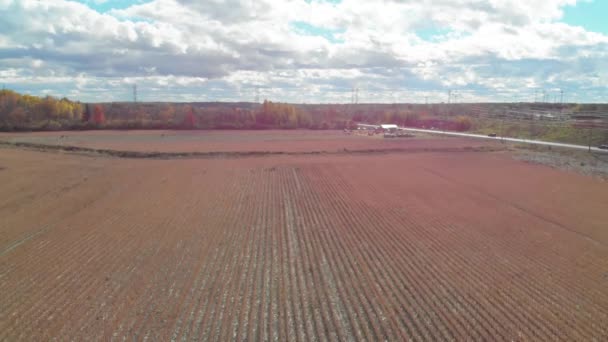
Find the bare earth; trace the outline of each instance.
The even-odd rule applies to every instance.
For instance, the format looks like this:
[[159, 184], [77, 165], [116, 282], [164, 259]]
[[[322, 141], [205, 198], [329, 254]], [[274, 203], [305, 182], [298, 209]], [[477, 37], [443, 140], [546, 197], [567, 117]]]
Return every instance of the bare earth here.
[[[0, 340], [44, 341], [49, 340], [219, 340], [277, 341], [296, 340], [529, 340], [600, 341], [608, 338], [608, 183], [587, 176], [513, 159], [508, 152], [459, 152], [355, 154], [171, 160], [124, 159], [0, 147]], [[299, 133], [232, 134], [235, 139], [259, 139], [250, 145], [257, 149], [277, 144], [294, 150], [323, 149], [353, 139], [354, 144], [383, 144], [382, 139], [328, 135], [326, 139], [307, 137], [298, 145]], [[189, 148], [208, 151], [215, 146], [239, 146], [232, 142], [154, 142], [146, 132], [132, 139], [149, 139], [155, 149]], [[477, 142], [448, 139], [420, 139], [387, 142], [391, 144], [461, 144], [468, 146]], [[94, 143], [130, 149], [129, 141]], [[133, 149], [148, 146], [135, 140]]]
[[16, 133], [0, 133], [0, 141], [34, 143], [51, 145], [72, 146], [123, 151], [154, 152], [258, 152], [262, 151], [273, 152], [326, 152], [368, 150], [414, 149], [453, 148], [488, 146], [499, 146], [499, 143], [457, 138], [430, 138], [422, 136], [411, 138], [385, 139], [381, 136], [347, 135], [340, 131], [285, 130], [249, 131], [230, 131], [95, 131]]

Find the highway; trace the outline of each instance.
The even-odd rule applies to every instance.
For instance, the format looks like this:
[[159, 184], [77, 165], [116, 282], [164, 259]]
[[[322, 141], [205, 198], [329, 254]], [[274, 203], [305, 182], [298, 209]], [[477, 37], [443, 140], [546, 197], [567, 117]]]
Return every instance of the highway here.
[[[485, 135], [464, 133], [445, 131], [422, 129], [399, 127], [399, 129], [404, 131], [425, 133], [445, 135], [466, 137], [475, 138], [495, 140], [503, 141], [508, 142], [512, 142], [532, 144], [540, 145], [574, 149], [583, 150], [589, 150], [589, 146], [570, 144], [543, 141], [535, 140], [523, 139], [504, 137], [492, 137]], [[603, 150], [597, 147], [591, 147], [591, 151], [596, 152], [608, 153], [608, 150]]]

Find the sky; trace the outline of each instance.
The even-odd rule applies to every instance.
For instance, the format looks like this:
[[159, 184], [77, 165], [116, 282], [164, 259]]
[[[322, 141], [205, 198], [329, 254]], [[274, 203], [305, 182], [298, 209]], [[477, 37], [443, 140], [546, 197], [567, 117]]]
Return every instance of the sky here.
[[608, 11], [607, 0], [194, 0], [0, 0], [0, 82], [3, 87], [36, 95], [50, 95], [88, 102], [133, 101], [133, 85], [137, 85], [138, 99], [142, 101], [253, 101], [257, 99], [297, 103], [351, 103], [354, 89], [358, 89], [359, 103], [447, 102], [526, 101], [608, 102], [608, 21], [604, 19]]

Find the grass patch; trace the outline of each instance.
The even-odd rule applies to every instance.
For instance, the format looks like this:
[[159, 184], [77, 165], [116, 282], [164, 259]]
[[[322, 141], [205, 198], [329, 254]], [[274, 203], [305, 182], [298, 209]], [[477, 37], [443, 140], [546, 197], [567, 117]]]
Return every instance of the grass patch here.
[[608, 143], [608, 131], [602, 131], [598, 129], [593, 129], [590, 136], [589, 129], [576, 127], [568, 125], [556, 125], [543, 122], [533, 121], [521, 123], [506, 122], [502, 123], [497, 120], [477, 120], [474, 124], [473, 132], [486, 135], [492, 133], [502, 136], [524, 139], [530, 139], [571, 144], [584, 145], [598, 146], [602, 144]]

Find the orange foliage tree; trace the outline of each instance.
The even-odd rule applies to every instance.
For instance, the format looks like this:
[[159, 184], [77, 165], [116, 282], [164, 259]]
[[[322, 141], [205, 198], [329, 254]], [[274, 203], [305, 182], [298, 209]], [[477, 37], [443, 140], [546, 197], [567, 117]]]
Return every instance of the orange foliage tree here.
[[104, 124], [106, 120], [102, 105], [96, 105], [94, 108], [93, 116], [91, 121], [97, 125], [101, 125]]
[[186, 109], [186, 114], [182, 122], [183, 129], [184, 128], [194, 128], [196, 124], [196, 120], [192, 107], [188, 106]]

